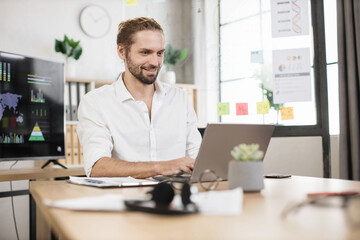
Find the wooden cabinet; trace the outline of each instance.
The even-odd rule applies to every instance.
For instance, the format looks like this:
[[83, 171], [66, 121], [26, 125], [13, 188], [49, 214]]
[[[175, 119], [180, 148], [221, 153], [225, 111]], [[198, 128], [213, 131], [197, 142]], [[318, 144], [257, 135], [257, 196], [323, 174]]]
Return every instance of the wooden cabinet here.
[[174, 85], [185, 90], [189, 96], [190, 101], [193, 105], [195, 111], [197, 114], [198, 109], [197, 98], [197, 86], [192, 84], [176, 84]]

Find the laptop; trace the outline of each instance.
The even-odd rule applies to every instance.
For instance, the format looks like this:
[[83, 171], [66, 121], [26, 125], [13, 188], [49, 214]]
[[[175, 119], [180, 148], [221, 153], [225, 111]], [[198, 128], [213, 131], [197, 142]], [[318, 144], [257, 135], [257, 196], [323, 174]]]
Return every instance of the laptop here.
[[160, 181], [167, 180], [184, 181], [188, 180], [190, 183], [199, 182], [200, 176], [205, 170], [211, 170], [219, 177], [224, 180], [228, 180], [228, 162], [233, 159], [230, 153], [234, 146], [244, 143], [247, 144], [252, 144], [254, 143], [259, 144], [259, 149], [263, 151], [265, 156], [267, 149], [275, 127], [274, 125], [237, 124], [217, 123], [212, 123], [207, 125], [195, 164], [191, 175], [183, 176], [157, 176], [153, 178]]

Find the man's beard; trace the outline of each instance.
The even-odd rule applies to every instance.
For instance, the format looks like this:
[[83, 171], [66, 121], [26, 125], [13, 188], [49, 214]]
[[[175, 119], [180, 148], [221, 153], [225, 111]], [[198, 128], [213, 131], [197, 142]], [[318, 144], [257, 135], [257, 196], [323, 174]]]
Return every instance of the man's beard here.
[[[128, 56], [127, 55], [126, 61], [129, 70], [132, 75], [141, 82], [145, 84], [153, 84], [156, 80], [159, 73], [159, 68], [160, 70], [161, 66], [147, 65], [149, 66], [142, 66], [134, 64], [130, 57]], [[145, 76], [143, 73], [143, 69], [150, 70], [155, 69], [157, 70], [155, 74], [151, 76]]]

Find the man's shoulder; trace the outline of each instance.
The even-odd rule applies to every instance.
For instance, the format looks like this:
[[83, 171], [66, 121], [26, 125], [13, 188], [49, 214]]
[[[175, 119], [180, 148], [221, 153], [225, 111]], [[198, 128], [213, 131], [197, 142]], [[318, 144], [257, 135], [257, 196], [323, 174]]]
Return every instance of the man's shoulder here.
[[94, 89], [89, 92], [89, 94], [96, 95], [105, 95], [113, 93], [115, 93], [115, 89], [113, 85], [114, 84], [107, 84], [105, 85], [104, 85], [100, 87]]
[[104, 85], [98, 88], [96, 88], [88, 92], [84, 97], [89, 100], [97, 101], [100, 99], [104, 99], [112, 96], [113, 94], [115, 97], [115, 90], [112, 84], [106, 84], [108, 85]]

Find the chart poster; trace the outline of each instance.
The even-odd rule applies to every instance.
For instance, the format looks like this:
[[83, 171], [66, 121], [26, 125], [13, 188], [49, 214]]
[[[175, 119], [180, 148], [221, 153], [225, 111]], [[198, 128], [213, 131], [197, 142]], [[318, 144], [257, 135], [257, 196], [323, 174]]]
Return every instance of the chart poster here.
[[271, 10], [272, 32], [272, 38], [282, 37], [286, 37], [304, 35], [309, 35], [309, 15], [308, 0], [291, 0], [293, 1], [285, 0], [271, 0]]
[[274, 86], [273, 99], [275, 104], [280, 104], [290, 102], [312, 101], [312, 90], [311, 79], [310, 52], [310, 48], [300, 48], [298, 49], [276, 50], [273, 51], [273, 64], [274, 82]]

